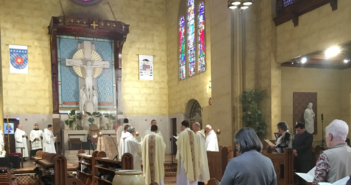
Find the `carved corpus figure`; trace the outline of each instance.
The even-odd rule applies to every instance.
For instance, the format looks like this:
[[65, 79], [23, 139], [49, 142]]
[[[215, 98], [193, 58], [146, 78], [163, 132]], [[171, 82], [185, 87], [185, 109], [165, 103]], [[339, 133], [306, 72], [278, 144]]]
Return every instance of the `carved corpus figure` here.
[[305, 110], [304, 115], [305, 125], [306, 131], [312, 134], [314, 133], [314, 124], [315, 114], [312, 108], [313, 106], [312, 102], [311, 104], [310, 102]]

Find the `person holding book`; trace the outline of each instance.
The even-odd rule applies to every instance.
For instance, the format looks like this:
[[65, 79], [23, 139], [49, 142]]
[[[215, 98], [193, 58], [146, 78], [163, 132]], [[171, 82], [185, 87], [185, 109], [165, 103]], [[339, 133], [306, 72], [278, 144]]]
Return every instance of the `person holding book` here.
[[326, 182], [333, 183], [351, 174], [351, 148], [347, 145], [346, 140], [349, 131], [349, 127], [347, 123], [341, 120], [333, 120], [326, 128], [326, 132], [325, 139], [327, 146], [329, 149], [324, 151], [320, 156], [317, 162], [316, 167], [314, 179], [313, 181], [313, 185], [318, 185], [319, 182]]
[[277, 125], [278, 131], [279, 133], [278, 137], [274, 146], [272, 144], [270, 147], [275, 150], [276, 153], [284, 153], [284, 149], [288, 148], [292, 148], [292, 139], [291, 135], [288, 131], [288, 127], [286, 122], [279, 122]]

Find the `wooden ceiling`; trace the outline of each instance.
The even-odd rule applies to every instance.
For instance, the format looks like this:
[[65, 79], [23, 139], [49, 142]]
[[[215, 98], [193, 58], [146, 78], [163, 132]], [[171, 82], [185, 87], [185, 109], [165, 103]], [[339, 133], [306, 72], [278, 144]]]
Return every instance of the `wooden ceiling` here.
[[[325, 56], [324, 51], [319, 51], [295, 58], [290, 61], [281, 64], [281, 66], [290, 67], [297, 67], [318, 68], [323, 68], [338, 69], [342, 69], [351, 68], [351, 61], [347, 63], [343, 63], [345, 59], [351, 59], [351, 42], [340, 46], [341, 50], [340, 54], [334, 57], [328, 58]], [[307, 58], [307, 62], [303, 64], [300, 62], [302, 57], [306, 57]]]

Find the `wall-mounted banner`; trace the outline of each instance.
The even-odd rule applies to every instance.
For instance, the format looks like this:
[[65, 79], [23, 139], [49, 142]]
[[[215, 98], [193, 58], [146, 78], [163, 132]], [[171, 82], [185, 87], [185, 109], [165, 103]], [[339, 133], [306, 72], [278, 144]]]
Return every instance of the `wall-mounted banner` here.
[[153, 80], [153, 56], [147, 55], [139, 55], [139, 79], [142, 80]]
[[28, 51], [27, 46], [9, 45], [10, 57], [10, 73], [15, 73], [28, 74]]

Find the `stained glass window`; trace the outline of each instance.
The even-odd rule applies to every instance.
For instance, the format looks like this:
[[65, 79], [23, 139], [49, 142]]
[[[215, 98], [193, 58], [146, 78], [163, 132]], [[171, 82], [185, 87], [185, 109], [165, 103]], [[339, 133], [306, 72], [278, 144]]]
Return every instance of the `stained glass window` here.
[[179, 67], [180, 65], [179, 75], [180, 79], [185, 79], [186, 73], [185, 69], [186, 65], [185, 48], [185, 24], [184, 17], [181, 17], [179, 23]]
[[195, 73], [195, 9], [194, 0], [188, 0], [188, 7], [187, 24], [188, 28], [187, 32], [188, 40], [188, 59], [189, 63], [188, 64], [189, 76], [193, 76]]
[[200, 2], [199, 6], [198, 23], [198, 47], [199, 51], [198, 68], [198, 72], [200, 73], [205, 71], [205, 7], [204, 2]]

